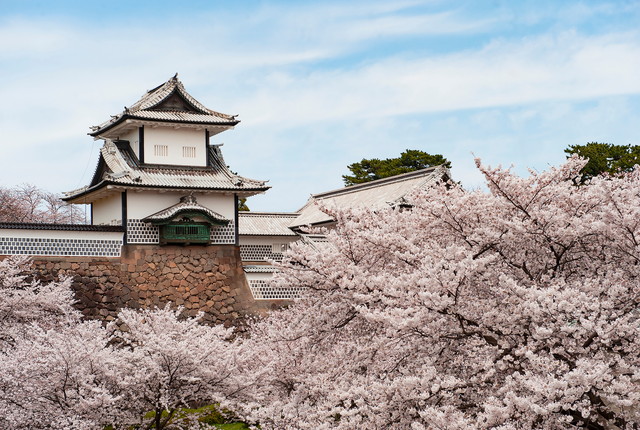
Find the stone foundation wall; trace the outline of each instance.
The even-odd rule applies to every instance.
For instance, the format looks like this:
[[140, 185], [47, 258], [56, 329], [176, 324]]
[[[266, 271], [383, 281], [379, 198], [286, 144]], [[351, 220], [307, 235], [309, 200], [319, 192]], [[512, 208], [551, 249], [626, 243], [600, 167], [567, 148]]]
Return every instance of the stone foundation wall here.
[[34, 268], [39, 277], [45, 281], [57, 278], [59, 274], [71, 276], [79, 307], [85, 316], [109, 321], [114, 319], [119, 309], [124, 307], [137, 308], [162, 307], [168, 302], [185, 307], [185, 314], [194, 315], [201, 311], [205, 312], [204, 321], [211, 323], [233, 324], [248, 314], [259, 313], [270, 304], [258, 304], [253, 299], [243, 272], [238, 246], [229, 245], [187, 246], [125, 245], [120, 258], [87, 257], [34, 257]]

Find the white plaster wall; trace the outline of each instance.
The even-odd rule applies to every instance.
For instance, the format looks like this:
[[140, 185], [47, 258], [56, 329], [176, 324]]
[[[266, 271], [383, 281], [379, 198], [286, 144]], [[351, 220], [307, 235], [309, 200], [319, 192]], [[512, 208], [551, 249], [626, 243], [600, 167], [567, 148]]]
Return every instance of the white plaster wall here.
[[251, 236], [239, 235], [239, 245], [271, 245], [276, 243], [280, 244], [289, 243], [295, 242], [299, 238], [296, 236]]
[[222, 215], [228, 219], [233, 220], [235, 219], [235, 199], [233, 195], [209, 194], [200, 194], [194, 193], [197, 199], [198, 203]]
[[[206, 166], [206, 152], [207, 146], [205, 140], [206, 135], [204, 130], [183, 129], [176, 129], [169, 127], [145, 127], [144, 131], [145, 159], [145, 163], [158, 164], [201, 166]], [[154, 155], [154, 145], [168, 145], [168, 156], [164, 157]], [[187, 158], [183, 157], [183, 146], [195, 147], [195, 158]]]
[[136, 129], [129, 131], [128, 132], [124, 134], [119, 136], [121, 140], [126, 140], [130, 142], [130, 146], [133, 151], [139, 159], [139, 132], [137, 128]]
[[242, 262], [263, 262], [272, 259], [279, 260], [289, 246], [284, 246], [296, 241], [296, 237], [286, 236], [239, 236], [239, 243], [241, 254]]
[[[189, 194], [184, 192], [169, 192], [161, 193], [157, 191], [144, 191], [138, 192], [129, 190], [127, 193], [127, 215], [129, 219], [140, 219], [179, 203], [180, 198]], [[234, 195], [210, 194], [205, 195], [203, 194], [194, 193], [198, 203], [216, 212], [230, 220], [234, 220], [235, 215], [234, 208]]]
[[5, 229], [0, 229], [0, 255], [64, 256], [86, 256], [117, 257], [121, 255], [123, 232], [66, 231], [62, 230]]
[[293, 287], [279, 288], [271, 285], [271, 282], [273, 275], [272, 273], [245, 273], [253, 297], [257, 300], [294, 300], [299, 297], [306, 289], [305, 287]]
[[53, 239], [71, 239], [92, 240], [122, 240], [123, 236], [123, 232], [103, 232], [81, 231], [51, 230], [16, 229], [15, 229], [0, 229], [0, 238], [30, 238]]
[[121, 196], [119, 193], [98, 200], [93, 203], [93, 217], [92, 224], [97, 225], [103, 224], [110, 225], [117, 225], [121, 224], [122, 215], [121, 204]]
[[247, 273], [245, 272], [246, 279], [249, 281], [260, 280], [266, 281], [270, 281], [273, 277], [273, 273]]

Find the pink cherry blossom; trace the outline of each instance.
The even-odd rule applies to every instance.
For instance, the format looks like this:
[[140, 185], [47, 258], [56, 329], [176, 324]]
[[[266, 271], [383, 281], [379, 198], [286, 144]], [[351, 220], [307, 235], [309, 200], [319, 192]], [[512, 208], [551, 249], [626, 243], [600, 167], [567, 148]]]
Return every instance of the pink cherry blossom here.
[[572, 182], [585, 162], [574, 157], [562, 166], [521, 179], [508, 169], [480, 167], [491, 193], [467, 190], [445, 183], [412, 196], [412, 210], [330, 210], [338, 225], [326, 233], [331, 246], [294, 245], [275, 284], [282, 287], [307, 286], [309, 294], [290, 307], [252, 326], [252, 346], [256, 389], [249, 394], [255, 407], [249, 413], [265, 429], [411, 429], [638, 428], [640, 424], [640, 257], [640, 170], [618, 177], [595, 177], [588, 186], [575, 186]]

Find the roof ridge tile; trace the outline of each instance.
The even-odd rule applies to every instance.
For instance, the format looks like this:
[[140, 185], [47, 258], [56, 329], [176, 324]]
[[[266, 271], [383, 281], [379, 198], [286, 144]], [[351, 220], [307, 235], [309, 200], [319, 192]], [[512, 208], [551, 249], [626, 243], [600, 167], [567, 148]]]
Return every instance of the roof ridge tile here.
[[[217, 124], [233, 126], [239, 122], [234, 115], [229, 115], [209, 109], [187, 92], [180, 80], [175, 76], [163, 84], [147, 92], [138, 100], [118, 114], [97, 126], [91, 127], [92, 131], [90, 135], [95, 137], [118, 124], [127, 118], [155, 121], [174, 122], [183, 122], [203, 124]], [[178, 110], [161, 110], [153, 109], [173, 94], [175, 91], [198, 112]]]

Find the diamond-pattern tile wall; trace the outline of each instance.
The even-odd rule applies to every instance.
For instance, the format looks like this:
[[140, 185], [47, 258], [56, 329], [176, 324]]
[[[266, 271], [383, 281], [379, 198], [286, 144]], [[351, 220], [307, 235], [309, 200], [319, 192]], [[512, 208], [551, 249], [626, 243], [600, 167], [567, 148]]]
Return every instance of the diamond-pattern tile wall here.
[[242, 261], [260, 261], [273, 260], [280, 261], [283, 257], [283, 253], [273, 253], [273, 245], [240, 245], [240, 252]]
[[272, 287], [268, 281], [264, 280], [250, 280], [249, 285], [254, 298], [257, 300], [272, 300], [277, 299], [290, 300], [295, 299], [300, 297], [301, 293], [305, 291], [305, 287], [296, 287], [282, 288]]
[[212, 226], [210, 235], [212, 244], [235, 244], [235, 224], [233, 220], [225, 226]]
[[151, 224], [142, 222], [140, 219], [127, 219], [127, 242], [133, 244], [159, 244], [159, 227]]
[[75, 239], [53, 238], [5, 237], [0, 237], [0, 255], [24, 255], [47, 256], [90, 256], [119, 257], [121, 252], [122, 240], [96, 239]]

